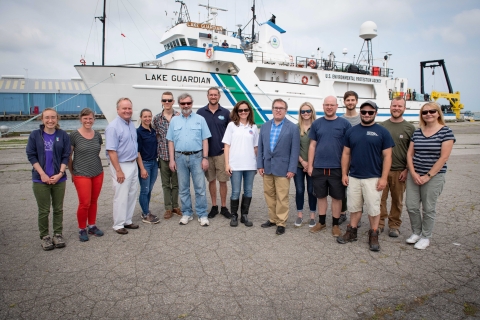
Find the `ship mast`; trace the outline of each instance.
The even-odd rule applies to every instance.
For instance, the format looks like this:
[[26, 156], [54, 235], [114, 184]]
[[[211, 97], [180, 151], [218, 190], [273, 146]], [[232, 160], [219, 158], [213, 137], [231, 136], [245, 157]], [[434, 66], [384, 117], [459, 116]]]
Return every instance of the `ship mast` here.
[[103, 16], [97, 17], [95, 17], [95, 19], [99, 19], [102, 22], [103, 26], [103, 34], [102, 51], [102, 66], [104, 65], [105, 55], [105, 33], [106, 23], [105, 25], [106, 17], [106, 0], [104, 0], [103, 12]]

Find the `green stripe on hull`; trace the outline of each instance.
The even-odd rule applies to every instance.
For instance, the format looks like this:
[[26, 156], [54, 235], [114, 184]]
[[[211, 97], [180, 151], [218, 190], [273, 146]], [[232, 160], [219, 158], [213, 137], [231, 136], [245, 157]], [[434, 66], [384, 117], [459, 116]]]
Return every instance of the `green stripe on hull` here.
[[233, 77], [234, 76], [222, 74], [217, 74], [225, 86], [231, 94], [235, 101], [236, 102], [244, 100], [249, 102], [252, 107], [254, 111], [254, 119], [255, 123], [260, 124], [264, 122], [263, 118], [262, 118], [252, 102], [247, 96], [245, 92], [241, 89]]

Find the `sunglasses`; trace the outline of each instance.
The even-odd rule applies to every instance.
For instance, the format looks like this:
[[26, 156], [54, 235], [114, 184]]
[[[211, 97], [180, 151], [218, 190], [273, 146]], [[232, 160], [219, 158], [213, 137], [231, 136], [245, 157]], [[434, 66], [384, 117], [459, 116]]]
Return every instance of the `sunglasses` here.
[[237, 112], [240, 113], [248, 113], [250, 111], [247, 107], [247, 109], [238, 109]]
[[179, 104], [183, 106], [184, 105], [188, 105], [186, 106], [191, 105], [192, 105], [192, 102], [180, 102]]
[[437, 110], [436, 109], [433, 109], [429, 110], [424, 110], [420, 113], [423, 115], [427, 115], [428, 113], [433, 114], [437, 113]]
[[370, 115], [374, 115], [375, 113], [375, 111], [372, 111], [362, 110], [360, 111], [361, 115], [368, 115], [366, 114]]
[[173, 102], [173, 99], [162, 99], [161, 101], [165, 103], [165, 102], [169, 102], [169, 103]]
[[309, 114], [313, 111], [310, 109], [306, 110], [301, 110], [300, 112], [301, 114], [305, 114], [305, 113]]

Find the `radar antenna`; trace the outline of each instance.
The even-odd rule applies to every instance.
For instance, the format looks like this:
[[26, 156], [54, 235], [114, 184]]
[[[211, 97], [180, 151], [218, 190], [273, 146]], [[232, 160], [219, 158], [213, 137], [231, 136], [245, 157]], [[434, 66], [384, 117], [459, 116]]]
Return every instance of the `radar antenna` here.
[[[358, 57], [357, 64], [363, 63], [371, 67], [373, 66], [373, 56], [372, 45], [371, 40], [377, 36], [377, 26], [374, 22], [370, 21], [366, 21], [361, 25], [360, 29], [360, 33], [359, 38], [360, 36], [364, 41], [362, 48]], [[365, 45], [367, 47], [364, 49]]]

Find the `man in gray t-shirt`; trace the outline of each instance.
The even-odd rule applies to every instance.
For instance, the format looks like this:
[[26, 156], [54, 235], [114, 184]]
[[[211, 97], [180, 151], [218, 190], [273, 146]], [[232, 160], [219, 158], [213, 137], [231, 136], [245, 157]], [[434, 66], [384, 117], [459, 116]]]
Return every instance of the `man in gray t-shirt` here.
[[[358, 94], [353, 91], [347, 91], [344, 95], [343, 99], [346, 111], [341, 117], [349, 121], [352, 126], [358, 125], [361, 122], [360, 115], [356, 110], [356, 106], [358, 102]], [[342, 224], [346, 219], [347, 202], [346, 197], [342, 200], [342, 205], [341, 214], [339, 220], [339, 224]], [[358, 226], [359, 228], [361, 224], [359, 220]]]

